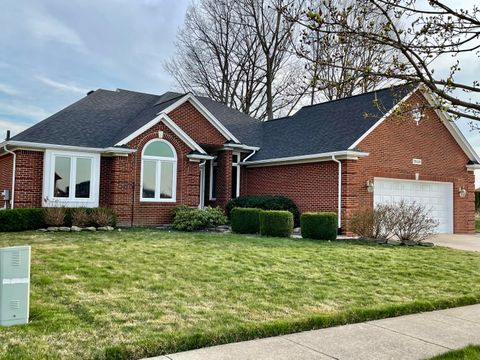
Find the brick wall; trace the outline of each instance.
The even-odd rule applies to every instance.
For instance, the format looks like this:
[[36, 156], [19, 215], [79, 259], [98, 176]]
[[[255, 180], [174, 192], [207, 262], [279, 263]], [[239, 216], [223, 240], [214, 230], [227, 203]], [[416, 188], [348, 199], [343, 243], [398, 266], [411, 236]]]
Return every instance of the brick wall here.
[[[349, 172], [348, 184], [349, 189], [347, 214], [360, 206], [373, 206], [373, 194], [366, 191], [366, 180], [371, 180], [375, 177], [383, 177], [405, 179], [415, 179], [415, 174], [419, 172], [419, 180], [453, 182], [454, 216], [454, 233], [473, 233], [475, 228], [474, 219], [475, 214], [474, 199], [474, 173], [466, 169], [468, 158], [447, 129], [433, 109], [426, 109], [418, 127], [410, 115], [391, 116], [379, 126], [357, 146], [361, 150], [370, 153], [368, 157], [362, 158], [355, 164], [351, 162], [347, 165]], [[414, 95], [407, 103], [407, 107], [416, 105], [426, 101], [420, 96]], [[466, 188], [467, 194], [466, 198], [459, 198], [458, 189], [462, 186]], [[422, 165], [412, 165], [413, 158], [422, 160]]]
[[189, 102], [186, 102], [168, 114], [171, 119], [198, 144], [217, 145], [223, 145], [226, 141], [225, 137]]
[[300, 212], [313, 211], [337, 211], [338, 195], [338, 164], [332, 161], [327, 162], [300, 164], [250, 168], [242, 168], [243, 172], [242, 180], [242, 195], [283, 195], [292, 199], [298, 205]]
[[[102, 158], [101, 166], [102, 168], [100, 198], [102, 205], [114, 208], [117, 212], [119, 224], [125, 226], [154, 226], [171, 222], [171, 211], [173, 207], [182, 204], [190, 206], [197, 206], [199, 202], [199, 163], [190, 161], [186, 156], [191, 150], [188, 146], [183, 143], [174, 133], [163, 124], [157, 124], [127, 144], [132, 148], [136, 148], [137, 152], [128, 156], [108, 157]], [[150, 140], [158, 138], [158, 131], [163, 131], [163, 139], [171, 143], [176, 151], [178, 160], [177, 165], [177, 183], [176, 202], [172, 203], [153, 203], [140, 201], [141, 183], [141, 155], [144, 147]]]
[[17, 152], [16, 167], [15, 202], [15, 207], [22, 208], [36, 207], [37, 208], [42, 206], [43, 169], [44, 157], [44, 152], [21, 150]]

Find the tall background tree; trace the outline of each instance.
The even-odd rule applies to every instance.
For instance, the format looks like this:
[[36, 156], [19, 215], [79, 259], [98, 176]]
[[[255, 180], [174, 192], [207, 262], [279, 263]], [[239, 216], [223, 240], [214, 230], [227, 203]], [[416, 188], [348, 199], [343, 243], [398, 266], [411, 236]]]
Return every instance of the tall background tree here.
[[[181, 88], [199, 95], [205, 95], [257, 118], [265, 119], [292, 114], [299, 106], [343, 97], [371, 90], [385, 85], [388, 81], [372, 72], [368, 74], [361, 70], [369, 66], [377, 72], [385, 71], [395, 58], [392, 50], [382, 44], [365, 43], [361, 38], [336, 36], [335, 29], [327, 31], [320, 30], [314, 14], [328, 14], [329, 8], [318, 1], [306, 0], [198, 0], [188, 8], [184, 25], [177, 37], [177, 53], [165, 66]], [[353, 26], [370, 23], [381, 24], [376, 18], [380, 15], [371, 11], [371, 3], [343, 0], [345, 20]], [[333, 18], [328, 22], [335, 23], [337, 18]]]
[[342, 64], [330, 64], [341, 70], [346, 70], [370, 76], [376, 76], [388, 79], [424, 83], [436, 96], [435, 108], [446, 111], [455, 117], [462, 117], [480, 121], [480, 88], [479, 77], [471, 79], [463, 79], [459, 76], [461, 68], [478, 62], [480, 54], [480, 8], [473, 4], [470, 9], [454, 8], [456, 3], [438, 0], [423, 1], [419, 0], [361, 0], [357, 2], [369, 7], [369, 21], [363, 22], [365, 16], [361, 13], [350, 21], [351, 6], [341, 1], [333, 0], [324, 0], [322, 10], [310, 9], [303, 24], [305, 31], [311, 36], [333, 36], [339, 39], [350, 39], [357, 43], [364, 43], [366, 47], [379, 46], [385, 47], [393, 52], [388, 65], [380, 68], [373, 65], [352, 63]]

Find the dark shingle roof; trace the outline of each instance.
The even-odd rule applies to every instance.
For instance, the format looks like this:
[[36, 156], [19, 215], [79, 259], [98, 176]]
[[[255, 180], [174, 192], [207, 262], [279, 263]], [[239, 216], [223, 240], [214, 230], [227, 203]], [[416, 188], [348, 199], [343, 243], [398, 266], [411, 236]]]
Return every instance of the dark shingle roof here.
[[[100, 89], [80, 100], [12, 138], [11, 140], [18, 141], [86, 147], [105, 148], [113, 146], [153, 119], [161, 111], [174, 103], [186, 94], [168, 92], [160, 96], [125, 90], [111, 91]], [[261, 140], [261, 122], [226, 106], [204, 97], [198, 97], [201, 103], [236, 137], [243, 143], [250, 145], [259, 145]]]
[[262, 148], [248, 161], [264, 160], [346, 150], [378, 120], [389, 110], [414, 88], [410, 84], [371, 92], [346, 98], [304, 107], [292, 116], [268, 121], [263, 124], [263, 141]]
[[[196, 97], [241, 143], [262, 148], [249, 161], [254, 161], [346, 150], [380, 118], [412, 89], [412, 85], [404, 85], [310, 106], [303, 107], [294, 116], [263, 122], [252, 118], [238, 111], [205, 97]], [[185, 94], [168, 92], [160, 96], [125, 90], [111, 91], [100, 89], [12, 138], [17, 141], [99, 148], [107, 148], [113, 146], [155, 118], [157, 114], [180, 99]], [[381, 104], [381, 111], [374, 101]]]

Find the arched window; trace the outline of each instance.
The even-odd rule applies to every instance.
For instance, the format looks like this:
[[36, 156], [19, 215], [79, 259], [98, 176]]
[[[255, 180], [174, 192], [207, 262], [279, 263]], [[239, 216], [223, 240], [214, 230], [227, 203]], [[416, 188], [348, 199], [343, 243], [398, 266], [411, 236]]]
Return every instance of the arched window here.
[[176, 201], [176, 184], [177, 162], [177, 156], [175, 150], [171, 144], [164, 140], [155, 139], [147, 143], [143, 150], [142, 157], [141, 182], [142, 186], [141, 191], [141, 201], [172, 202]]

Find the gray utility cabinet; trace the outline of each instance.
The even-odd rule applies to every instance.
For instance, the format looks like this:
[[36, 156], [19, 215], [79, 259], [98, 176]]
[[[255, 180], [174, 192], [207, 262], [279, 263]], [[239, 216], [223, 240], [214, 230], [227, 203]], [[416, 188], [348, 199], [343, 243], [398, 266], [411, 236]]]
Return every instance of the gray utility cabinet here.
[[30, 270], [30, 256], [31, 250], [30, 246], [20, 246], [16, 247], [0, 248], [0, 326], [8, 326], [28, 323], [29, 311]]

